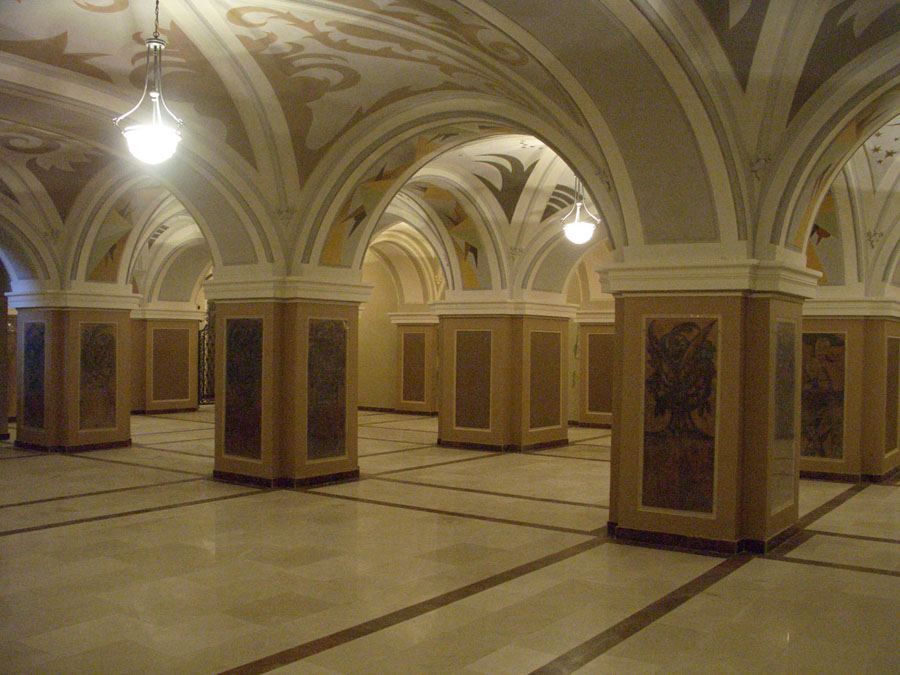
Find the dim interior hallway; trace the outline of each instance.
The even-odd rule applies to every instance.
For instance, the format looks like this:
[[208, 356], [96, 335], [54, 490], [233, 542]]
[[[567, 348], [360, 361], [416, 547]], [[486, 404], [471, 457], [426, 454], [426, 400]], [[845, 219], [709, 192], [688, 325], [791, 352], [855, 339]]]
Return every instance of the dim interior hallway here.
[[359, 411], [360, 481], [305, 490], [265, 490], [212, 481], [213, 409], [204, 405], [198, 412], [132, 417], [132, 447], [68, 455], [28, 452], [0, 443], [0, 672], [311, 673], [897, 672], [896, 617], [900, 611], [900, 485], [889, 483], [864, 486], [801, 480], [801, 533], [769, 555], [722, 558], [622, 544], [606, 539], [610, 436], [608, 429], [570, 428], [568, 446], [525, 453], [493, 453], [437, 447], [435, 417]]

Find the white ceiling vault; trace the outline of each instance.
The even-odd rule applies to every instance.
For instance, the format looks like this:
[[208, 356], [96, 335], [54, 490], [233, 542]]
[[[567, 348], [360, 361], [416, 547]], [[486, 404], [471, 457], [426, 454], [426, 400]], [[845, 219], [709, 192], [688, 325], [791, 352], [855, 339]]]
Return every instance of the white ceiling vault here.
[[[699, 260], [771, 260], [804, 266], [820, 208], [831, 208], [842, 229], [823, 248], [817, 265], [831, 268], [829, 286], [854, 285], [854, 292], [882, 293], [894, 278], [900, 252], [898, 115], [900, 111], [900, 3], [886, 0], [528, 0], [160, 0], [164, 97], [186, 124], [176, 157], [152, 168], [133, 160], [111, 119], [136, 103], [143, 85], [145, 41], [153, 31], [154, 0], [0, 0], [0, 256], [15, 290], [83, 288], [92, 283], [116, 284], [139, 292], [147, 302], [192, 302], [211, 264], [217, 280], [311, 277], [357, 280], [370, 245], [424, 259], [409, 269], [440, 270], [447, 279], [414, 294], [419, 300], [442, 292], [559, 293], [590, 246], [603, 248], [599, 260], [623, 264]], [[588, 247], [574, 247], [562, 237], [558, 220], [573, 200], [574, 171], [605, 221]]]

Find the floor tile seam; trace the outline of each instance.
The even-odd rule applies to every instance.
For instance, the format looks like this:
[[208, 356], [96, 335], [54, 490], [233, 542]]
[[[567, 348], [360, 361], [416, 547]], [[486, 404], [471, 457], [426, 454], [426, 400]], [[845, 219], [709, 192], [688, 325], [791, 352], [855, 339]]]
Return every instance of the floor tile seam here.
[[850, 486], [845, 490], [798, 519], [797, 523], [793, 527], [797, 532], [775, 548], [772, 553], [776, 555], [785, 555], [809, 539], [804, 533], [810, 525], [836, 509], [867, 488], [869, 484], [857, 483]]
[[756, 556], [746, 553], [740, 553], [729, 557], [708, 570], [591, 638], [544, 665], [532, 671], [529, 675], [554, 675], [571, 673], [579, 669], [667, 615], [688, 601], [697, 596], [742, 567]]
[[568, 455], [564, 455], [545, 452], [541, 452], [540, 450], [530, 450], [520, 453], [522, 454], [536, 456], [558, 458], [563, 459], [574, 460], [598, 462], [609, 463], [612, 461], [608, 459], [576, 457]]
[[294, 488], [295, 491], [321, 496], [356, 502], [428, 513], [501, 524], [511, 525], [584, 536], [598, 536], [598, 530], [584, 530], [524, 521], [447, 510], [430, 507], [412, 505], [389, 501], [326, 492], [313, 488]]
[[900, 578], [900, 570], [890, 570], [865, 566], [845, 564], [806, 558], [784, 555], [766, 555], [765, 559], [788, 563], [805, 565], [840, 570]]
[[605, 510], [609, 510], [609, 505], [570, 501], [500, 492], [431, 483], [422, 481], [418, 481], [390, 478], [384, 478], [379, 474], [371, 474], [370, 479], [375, 480], [440, 489], [508, 498], [539, 502], [573, 506], [593, 508]]
[[85, 453], [59, 453], [60, 456], [83, 459], [87, 460], [132, 466], [165, 472], [193, 475], [203, 477], [209, 477], [208, 473], [169, 468], [163, 468], [147, 464], [127, 461], [96, 457], [91, 456]]
[[105, 514], [41, 525], [4, 531], [0, 531], [0, 537], [22, 534], [38, 531], [107, 520], [169, 510], [222, 501], [271, 492], [273, 489], [255, 489], [244, 492], [228, 495], [150, 507], [119, 513]]
[[608, 543], [608, 539], [596, 537], [553, 553], [422, 601], [327, 635], [309, 641], [228, 670], [223, 671], [218, 675], [257, 675], [297, 662], [314, 655], [346, 644], [446, 607], [571, 558]]
[[[215, 422], [206, 422], [202, 420], [186, 419], [182, 417], [177, 417], [172, 415], [162, 414], [156, 414], [152, 413], [143, 414], [139, 416], [154, 419], [164, 419], [188, 423], [215, 424]], [[214, 415], [216, 413], [212, 412], [210, 413]]]
[[433, 444], [428, 444], [426, 445], [421, 445], [412, 447], [379, 452], [366, 454], [359, 454], [359, 458], [366, 458], [411, 451], [437, 447]]
[[900, 545], [900, 538], [889, 538], [866, 535], [862, 535], [811, 529], [805, 531], [818, 536], [825, 536], [849, 539], [853, 540], [866, 541], [881, 543], [896, 544]]
[[[379, 436], [366, 436], [358, 432], [357, 437], [367, 440], [385, 441], [392, 442], [413, 442], [411, 441], [405, 441], [394, 439], [386, 438]], [[431, 432], [415, 432], [413, 433], [432, 434], [436, 437], [434, 443], [430, 443], [430, 445], [437, 445], [437, 436]]]
[[433, 468], [455, 464], [496, 458], [501, 457], [506, 453], [497, 452], [489, 454], [463, 458], [431, 464], [391, 470], [380, 472], [374, 472], [368, 475], [373, 477]]
[[185, 483], [206, 480], [205, 478], [198, 477], [145, 484], [133, 486], [88, 492], [26, 501], [22, 502], [6, 504], [0, 504], [0, 509], [33, 505], [57, 501], [80, 498], [104, 495], [117, 493]]
[[[206, 455], [202, 454], [157, 447], [155, 446], [132, 442], [131, 447], [135, 447], [150, 450], [168, 453], [188, 456], [206, 459], [214, 459], [214, 454]], [[189, 441], [180, 441], [183, 442], [191, 442]]]
[[0, 457], [0, 461], [9, 460], [22, 459], [34, 457], [46, 457], [50, 453], [32, 452], [25, 453], [25, 451], [21, 451], [26, 454], [24, 454], [17, 456], [4, 457]]
[[184, 433], [200, 431], [207, 431], [214, 430], [215, 426], [214, 424], [207, 424], [202, 427], [183, 429], [156, 431], [150, 431], [135, 433], [131, 433], [132, 437], [138, 436], [155, 435], [179, 433]]

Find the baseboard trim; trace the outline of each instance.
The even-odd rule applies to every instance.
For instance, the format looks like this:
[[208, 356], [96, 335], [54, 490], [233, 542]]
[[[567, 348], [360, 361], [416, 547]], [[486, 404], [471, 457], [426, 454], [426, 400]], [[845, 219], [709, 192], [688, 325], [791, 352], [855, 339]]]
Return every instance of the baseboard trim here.
[[533, 444], [522, 445], [512, 444], [499, 445], [495, 444], [449, 441], [438, 438], [437, 445], [441, 447], [499, 452], [518, 453], [534, 450], [565, 446], [569, 444], [568, 440], [564, 439]]
[[355, 470], [302, 478], [291, 478], [287, 477], [273, 478], [261, 477], [217, 470], [213, 470], [213, 478], [219, 481], [234, 484], [265, 488], [293, 488], [319, 486], [348, 482], [359, 480], [360, 470]]
[[71, 446], [53, 445], [49, 446], [17, 440], [13, 443], [17, 447], [29, 450], [52, 453], [76, 453], [87, 452], [95, 450], [101, 450], [131, 446], [131, 439], [129, 438], [124, 440], [101, 443]]

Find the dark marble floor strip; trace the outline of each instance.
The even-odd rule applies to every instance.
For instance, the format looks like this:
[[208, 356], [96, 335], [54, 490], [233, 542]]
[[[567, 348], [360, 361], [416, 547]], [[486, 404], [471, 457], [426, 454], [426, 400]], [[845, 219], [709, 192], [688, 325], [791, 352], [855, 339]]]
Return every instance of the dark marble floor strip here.
[[[166, 419], [189, 423], [197, 423], [214, 425], [214, 422], [207, 422], [201, 419], [187, 418], [179, 416], [169, 413], [171, 414], [156, 414], [142, 415], [142, 417], [150, 417], [153, 419]], [[194, 411], [196, 412], [214, 415], [214, 411]]]
[[48, 453], [30, 452], [29, 453], [15, 456], [0, 457], [0, 461], [4, 460], [8, 460], [21, 459], [33, 457], [48, 456]]
[[534, 671], [529, 675], [559, 675], [571, 673], [585, 665], [664, 616], [740, 568], [754, 557], [749, 554], [737, 554], [725, 560], [708, 571], [621, 621], [615, 625]]
[[[545, 457], [549, 457], [572, 460], [600, 462], [610, 463], [610, 459], [579, 457], [568, 455], [555, 454], [550, 452], [544, 452], [537, 450], [534, 451], [527, 451], [521, 454], [524, 454]], [[587, 446], [591, 448], [596, 446]]]
[[491, 459], [503, 456], [504, 453], [490, 453], [492, 454], [481, 455], [473, 457], [469, 457], [458, 459], [411, 467], [391, 470], [369, 474], [371, 476], [381, 476], [412, 471], [428, 469], [454, 464]]
[[[158, 447], [141, 443], [131, 443], [132, 447], [136, 447], [144, 449], [173, 454], [183, 455], [211, 460], [215, 458], [213, 454], [203, 454], [177, 450]], [[178, 441], [182, 443], [186, 441]]]
[[68, 457], [88, 460], [102, 462], [132, 466], [160, 471], [198, 476], [205, 477], [209, 477], [209, 473], [170, 468], [165, 468], [152, 465], [135, 462], [96, 457], [85, 453], [74, 453], [72, 454], [60, 455]]
[[527, 527], [551, 531], [589, 536], [596, 536], [596, 530], [590, 531], [518, 520], [508, 519], [427, 507], [405, 504], [383, 500], [379, 500], [319, 491], [315, 489], [296, 489], [320, 496], [328, 497], [350, 501], [436, 514], [496, 523], [506, 524]]
[[36, 526], [4, 531], [0, 532], [0, 537], [13, 535], [86, 523], [124, 517], [174, 509], [260, 494], [271, 491], [267, 489], [252, 489], [251, 491], [217, 497], [146, 508], [129, 511], [82, 518]]
[[206, 480], [203, 478], [198, 477], [196, 478], [191, 478], [145, 484], [134, 486], [65, 495], [60, 496], [6, 504], [0, 504], [0, 509], [24, 506], [71, 499], [138, 490], [142, 489]]
[[[403, 423], [407, 421], [411, 421], [423, 419], [429, 419], [429, 417], [413, 415], [402, 419], [366, 422], [363, 426], [368, 426], [377, 427], [383, 425]], [[412, 430], [421, 431], [421, 429], [407, 429]], [[395, 427], [399, 429], [403, 427]]]
[[900, 571], [845, 564], [795, 557], [780, 555], [782, 556], [767, 556], [768, 559], [791, 563], [842, 570], [866, 573], [875, 574], [900, 578]]
[[164, 431], [150, 431], [135, 433], [131, 433], [132, 437], [138, 436], [170, 434], [185, 433], [199, 431], [214, 431], [214, 425], [208, 423], [206, 426], [200, 427], [183, 429]]
[[806, 529], [814, 522], [843, 504], [866, 488], [867, 484], [853, 484], [847, 489], [800, 518], [794, 527], [798, 532], [774, 549], [771, 554], [777, 556], [783, 556], [812, 537], [806, 533]]
[[373, 474], [370, 479], [375, 480], [405, 484], [470, 493], [487, 495], [532, 501], [601, 509], [609, 509], [608, 505], [592, 503], [569, 501], [547, 498], [536, 497], [511, 493], [483, 490], [478, 489], [444, 485], [436, 483], [392, 478], [385, 478], [378, 474]]
[[325, 651], [418, 617], [429, 612], [448, 606], [472, 596], [588, 551], [606, 543], [605, 539], [593, 539], [510, 569], [429, 599], [323, 637], [315, 639], [232, 669], [224, 671], [219, 675], [256, 675], [280, 668]]
[[[414, 442], [418, 443], [420, 442], [425, 443], [425, 441], [407, 441], [396, 439], [386, 438], [382, 435], [366, 435], [361, 432], [366, 431], [365, 427], [358, 432], [358, 438], [364, 438], [362, 439], [372, 440], [394, 442]], [[411, 433], [429, 434], [434, 437], [434, 441], [427, 441], [428, 445], [437, 445], [437, 436], [435, 432], [419, 431], [413, 431], [405, 430]]]
[[425, 449], [434, 448], [435, 444], [427, 444], [425, 445], [419, 445], [411, 447], [365, 454], [359, 454], [359, 458], [366, 458], [411, 451]]
[[864, 535], [851, 534], [812, 529], [805, 530], [814, 535], [845, 538], [859, 540], [895, 544], [900, 544], [900, 539], [895, 539]]

